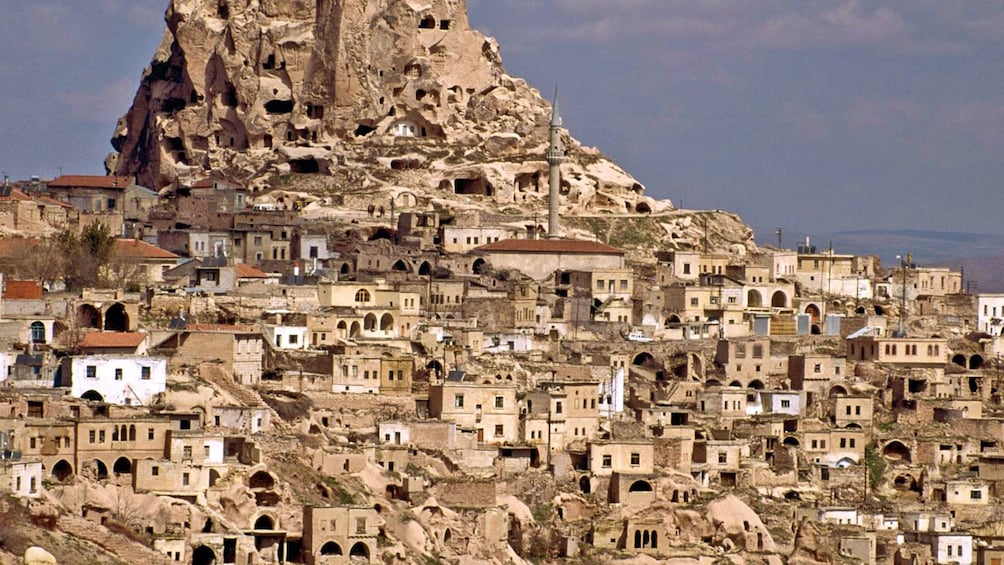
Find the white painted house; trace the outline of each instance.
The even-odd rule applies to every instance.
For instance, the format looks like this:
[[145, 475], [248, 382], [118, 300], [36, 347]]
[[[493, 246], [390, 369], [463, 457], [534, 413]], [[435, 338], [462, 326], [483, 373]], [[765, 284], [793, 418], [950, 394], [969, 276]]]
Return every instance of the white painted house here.
[[126, 405], [150, 405], [156, 396], [166, 391], [167, 371], [167, 358], [136, 355], [83, 355], [64, 358], [62, 368], [62, 383], [69, 381], [72, 395], [79, 398]]

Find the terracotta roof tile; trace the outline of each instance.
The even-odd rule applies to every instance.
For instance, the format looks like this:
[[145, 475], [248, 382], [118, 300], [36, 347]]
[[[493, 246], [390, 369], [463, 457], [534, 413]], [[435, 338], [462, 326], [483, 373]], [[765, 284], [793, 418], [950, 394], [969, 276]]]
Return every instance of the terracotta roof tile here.
[[119, 176], [85, 175], [63, 175], [47, 183], [50, 188], [85, 188], [124, 189], [132, 184], [131, 177]]
[[206, 332], [210, 331], [227, 332], [246, 332], [246, 329], [237, 325], [200, 323], [189, 323], [184, 330], [188, 331], [199, 331]]
[[525, 239], [507, 239], [476, 248], [482, 251], [507, 252], [540, 253], [559, 253], [625, 255], [625, 251], [608, 245], [592, 241], [564, 239], [541, 239], [537, 240]]
[[91, 332], [84, 335], [80, 343], [80, 347], [85, 348], [134, 348], [139, 346], [147, 338], [147, 334], [135, 332]]
[[9, 280], [6, 281], [3, 295], [5, 299], [18, 300], [16, 299], [33, 300], [42, 299], [43, 295], [42, 284], [37, 281], [23, 281]]
[[238, 278], [266, 278], [270, 275], [262, 271], [245, 263], [239, 263], [235, 265], [235, 273]]
[[115, 240], [115, 252], [118, 257], [129, 259], [179, 259], [178, 255], [138, 239], [121, 238]]

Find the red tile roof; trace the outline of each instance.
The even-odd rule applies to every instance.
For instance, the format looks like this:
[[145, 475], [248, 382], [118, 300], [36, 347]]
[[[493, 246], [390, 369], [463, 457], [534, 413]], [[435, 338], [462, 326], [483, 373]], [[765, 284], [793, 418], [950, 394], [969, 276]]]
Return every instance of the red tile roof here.
[[262, 271], [245, 263], [239, 263], [235, 265], [235, 273], [238, 278], [266, 278], [270, 275]]
[[115, 239], [115, 245], [114, 252], [118, 257], [128, 259], [161, 259], [174, 260], [179, 258], [179, 256], [156, 246], [137, 239], [123, 238]]
[[547, 253], [597, 254], [612, 255], [624, 255], [626, 251], [607, 245], [592, 241], [564, 239], [541, 239], [537, 240], [523, 239], [508, 239], [481, 246], [478, 250], [493, 252]]
[[47, 183], [50, 188], [92, 188], [115, 189], [123, 190], [133, 183], [131, 177], [119, 176], [83, 175], [63, 175]]
[[189, 323], [185, 328], [186, 331], [199, 331], [206, 332], [210, 331], [227, 332], [246, 332], [247, 330], [241, 326], [224, 324], [193, 323]]
[[42, 299], [43, 295], [42, 284], [37, 281], [23, 281], [10, 280], [6, 281], [3, 295], [5, 299], [14, 299], [35, 300]]
[[135, 332], [91, 332], [84, 335], [80, 343], [80, 347], [85, 348], [134, 348], [142, 344], [147, 337], [147, 334]]

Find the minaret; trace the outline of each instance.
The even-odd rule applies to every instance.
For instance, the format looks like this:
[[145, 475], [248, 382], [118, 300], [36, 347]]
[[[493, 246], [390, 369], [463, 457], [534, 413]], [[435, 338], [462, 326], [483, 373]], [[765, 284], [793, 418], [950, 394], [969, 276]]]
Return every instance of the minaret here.
[[548, 228], [548, 239], [560, 238], [559, 211], [559, 193], [561, 176], [560, 165], [564, 159], [565, 155], [561, 140], [561, 120], [558, 110], [557, 88], [556, 87], [552, 108], [552, 113], [549, 131], [549, 147], [546, 157], [549, 165]]

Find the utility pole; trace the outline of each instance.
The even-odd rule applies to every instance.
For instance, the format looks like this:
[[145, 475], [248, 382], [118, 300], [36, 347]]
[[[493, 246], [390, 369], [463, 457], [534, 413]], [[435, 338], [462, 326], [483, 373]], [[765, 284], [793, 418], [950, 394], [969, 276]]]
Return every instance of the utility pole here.
[[780, 251], [782, 248], [782, 234], [783, 232], [782, 227], [778, 226], [775, 231], [777, 238], [777, 249]]

